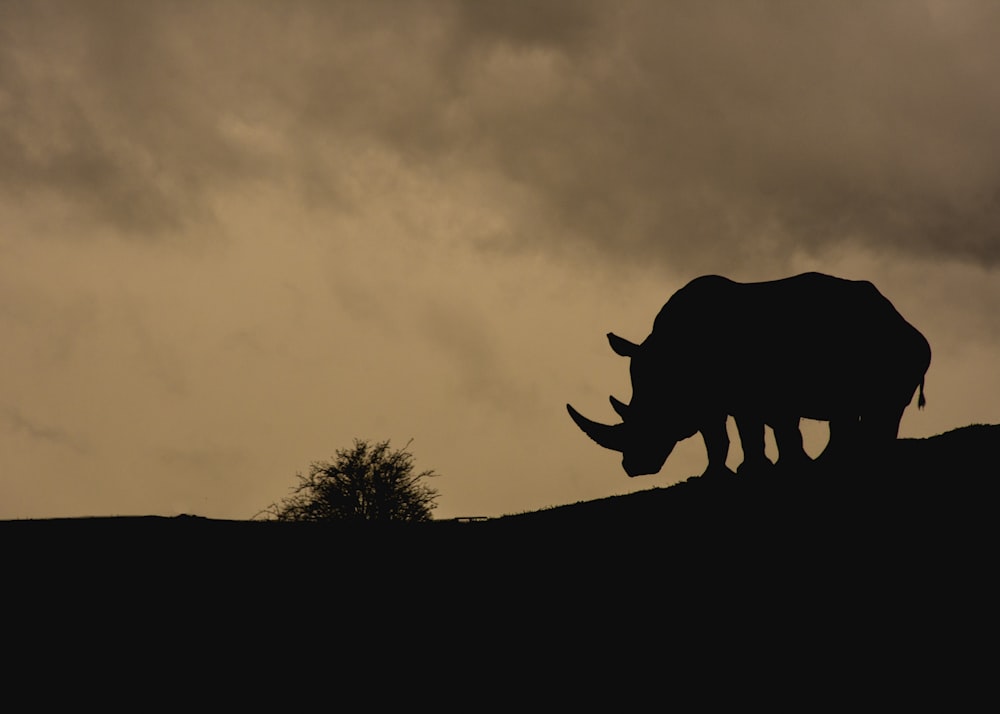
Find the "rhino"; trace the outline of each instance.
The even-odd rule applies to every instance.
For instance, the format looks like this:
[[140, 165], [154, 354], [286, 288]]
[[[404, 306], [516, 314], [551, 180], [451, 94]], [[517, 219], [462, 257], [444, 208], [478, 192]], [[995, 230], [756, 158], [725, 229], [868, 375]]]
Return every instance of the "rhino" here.
[[[812, 272], [777, 280], [741, 283], [714, 274], [696, 278], [672, 295], [656, 317], [650, 334], [640, 345], [609, 332], [607, 338], [615, 353], [630, 358], [632, 396], [628, 405], [611, 396], [611, 404], [622, 420], [612, 425], [591, 421], [567, 404], [569, 415], [581, 430], [600, 446], [623, 453], [622, 466], [629, 477], [658, 473], [677, 443], [701, 431], [709, 463], [703, 476], [733, 474], [726, 466], [730, 443], [727, 431], [727, 417], [734, 418], [745, 457], [737, 473], [803, 466], [812, 461], [804, 449], [799, 423], [804, 418], [829, 422], [829, 442], [818, 459], [829, 462], [881, 453], [896, 440], [902, 415], [918, 390], [918, 408], [925, 407], [924, 381], [931, 357], [930, 344], [868, 280], [850, 280]], [[764, 425], [772, 427], [778, 449], [776, 465], [764, 453]]]

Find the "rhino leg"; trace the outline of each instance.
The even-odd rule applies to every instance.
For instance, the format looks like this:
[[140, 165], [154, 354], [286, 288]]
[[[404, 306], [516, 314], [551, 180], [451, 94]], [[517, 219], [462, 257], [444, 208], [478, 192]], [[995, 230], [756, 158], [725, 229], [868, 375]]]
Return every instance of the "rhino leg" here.
[[866, 461], [879, 460], [887, 457], [898, 435], [898, 430], [905, 407], [889, 408], [872, 413], [867, 413], [861, 416], [859, 431], [859, 447], [861, 451], [861, 455]]
[[842, 464], [858, 451], [860, 437], [860, 419], [857, 415], [838, 416], [831, 419], [829, 423], [829, 441], [817, 460], [820, 464], [833, 465]]
[[765, 454], [764, 428], [765, 422], [760, 418], [742, 415], [735, 418], [738, 431], [740, 436], [744, 457], [743, 461], [737, 470], [738, 474], [754, 473], [763, 472], [769, 470], [772, 464]]
[[878, 445], [894, 441], [898, 435], [898, 431], [904, 408], [889, 408], [872, 414], [864, 414], [860, 420], [862, 437], [866, 442]]
[[776, 466], [784, 470], [798, 469], [812, 462], [810, 458], [804, 449], [802, 434], [800, 430], [800, 421], [799, 417], [771, 421], [774, 432], [779, 454]]
[[702, 476], [729, 476], [733, 473], [726, 465], [730, 443], [730, 441], [726, 427], [726, 414], [706, 420], [700, 431], [705, 442], [708, 458], [708, 465]]

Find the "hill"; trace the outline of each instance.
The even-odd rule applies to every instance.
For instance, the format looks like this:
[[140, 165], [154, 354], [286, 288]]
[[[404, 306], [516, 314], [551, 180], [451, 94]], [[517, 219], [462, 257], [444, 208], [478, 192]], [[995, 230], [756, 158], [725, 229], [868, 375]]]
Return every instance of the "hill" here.
[[967, 637], [989, 632], [996, 595], [992, 463], [1000, 445], [1000, 425], [972, 425], [927, 439], [900, 440], [893, 467], [869, 474], [812, 471], [783, 477], [705, 481], [696, 477], [675, 486], [477, 522], [441, 521], [415, 525], [353, 526], [149, 517], [0, 522], [5, 600], [12, 630], [28, 634], [10, 647], [27, 662], [43, 662], [72, 642], [80, 656], [72, 666], [108, 670], [106, 658], [82, 655], [95, 642], [116, 644], [112, 661], [125, 671], [140, 670], [170, 677], [181, 671], [213, 672], [224, 662], [351, 662], [364, 677], [375, 667], [411, 666], [436, 681], [459, 671], [503, 688], [560, 664], [569, 671], [613, 659], [630, 670], [640, 658], [656, 665], [665, 656], [711, 666], [706, 675], [751, 676], [760, 684], [780, 674], [825, 691], [871, 696], [865, 673], [877, 673], [885, 691], [924, 691], [905, 684], [915, 677], [934, 680], [951, 696], [951, 683], [979, 666]]
[[93, 567], [109, 575], [116, 570], [202, 571], [207, 578], [243, 565], [247, 571], [303, 567], [314, 562], [335, 563], [345, 572], [375, 563], [408, 571], [434, 554], [440, 578], [451, 572], [489, 572], [496, 561], [543, 568], [553, 560], [599, 562], [604, 555], [617, 565], [624, 560], [660, 556], [666, 548], [674, 559], [720, 558], [751, 550], [773, 554], [803, 547], [849, 550], [870, 549], [874, 543], [907, 540], [911, 554], [918, 546], [962, 540], [967, 550], [989, 540], [994, 502], [991, 464], [1000, 450], [1000, 425], [971, 425], [926, 439], [900, 439], [892, 462], [871, 473], [843, 472], [813, 468], [804, 473], [710, 480], [695, 477], [673, 486], [475, 522], [435, 521], [430, 523], [357, 526], [214, 520], [194, 516], [94, 518], [13, 521], [0, 522], [0, 537], [20, 545], [11, 554], [11, 564], [28, 570], [43, 564], [70, 569]]
[[992, 501], [993, 485], [987, 474], [1000, 448], [1000, 425], [974, 424], [928, 438], [897, 440], [894, 453], [885, 463], [862, 470], [824, 469], [814, 465], [803, 473], [771, 474], [766, 476], [712, 480], [695, 477], [671, 486], [500, 518], [512, 525], [568, 526], [611, 521], [624, 528], [645, 527], [674, 517], [681, 520], [733, 518], [758, 520], [763, 516], [781, 522], [801, 516], [809, 523], [816, 518], [869, 515], [890, 521], [906, 517], [916, 508], [939, 510], [945, 505], [968, 512], [981, 509]]

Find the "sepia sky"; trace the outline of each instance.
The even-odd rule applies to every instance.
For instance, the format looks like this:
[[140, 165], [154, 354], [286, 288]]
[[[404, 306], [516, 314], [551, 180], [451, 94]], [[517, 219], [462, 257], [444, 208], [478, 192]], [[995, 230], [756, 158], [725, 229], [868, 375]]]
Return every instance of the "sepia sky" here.
[[[615, 453], [596, 447], [567, 418], [566, 401], [594, 419], [615, 420], [606, 396], [631, 397], [626, 363], [604, 341], [609, 329], [640, 342], [669, 294], [705, 272], [764, 281], [811, 269], [873, 282], [932, 343], [926, 410], [907, 410], [900, 435], [927, 436], [975, 422], [1000, 423], [1000, 51], [1000, 4], [991, 0], [817, 1], [314, 2], [233, 0], [0, 2], [0, 518], [186, 513], [245, 519], [288, 494], [297, 474], [359, 438], [409, 446], [418, 468], [437, 471], [438, 518], [513, 513], [666, 485], [701, 472], [707, 462], [700, 436], [682, 443], [659, 475], [627, 479]], [[821, 449], [826, 426], [806, 422], [807, 450]]]

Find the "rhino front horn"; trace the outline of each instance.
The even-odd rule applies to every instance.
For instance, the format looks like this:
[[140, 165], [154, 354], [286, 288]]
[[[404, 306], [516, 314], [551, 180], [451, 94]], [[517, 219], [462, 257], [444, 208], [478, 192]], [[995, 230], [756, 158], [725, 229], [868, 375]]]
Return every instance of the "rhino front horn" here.
[[612, 425], [605, 425], [588, 419], [575, 410], [571, 405], [567, 404], [568, 413], [576, 424], [585, 434], [599, 445], [605, 448], [617, 451], [624, 451], [624, 435], [622, 431], [624, 424]]

